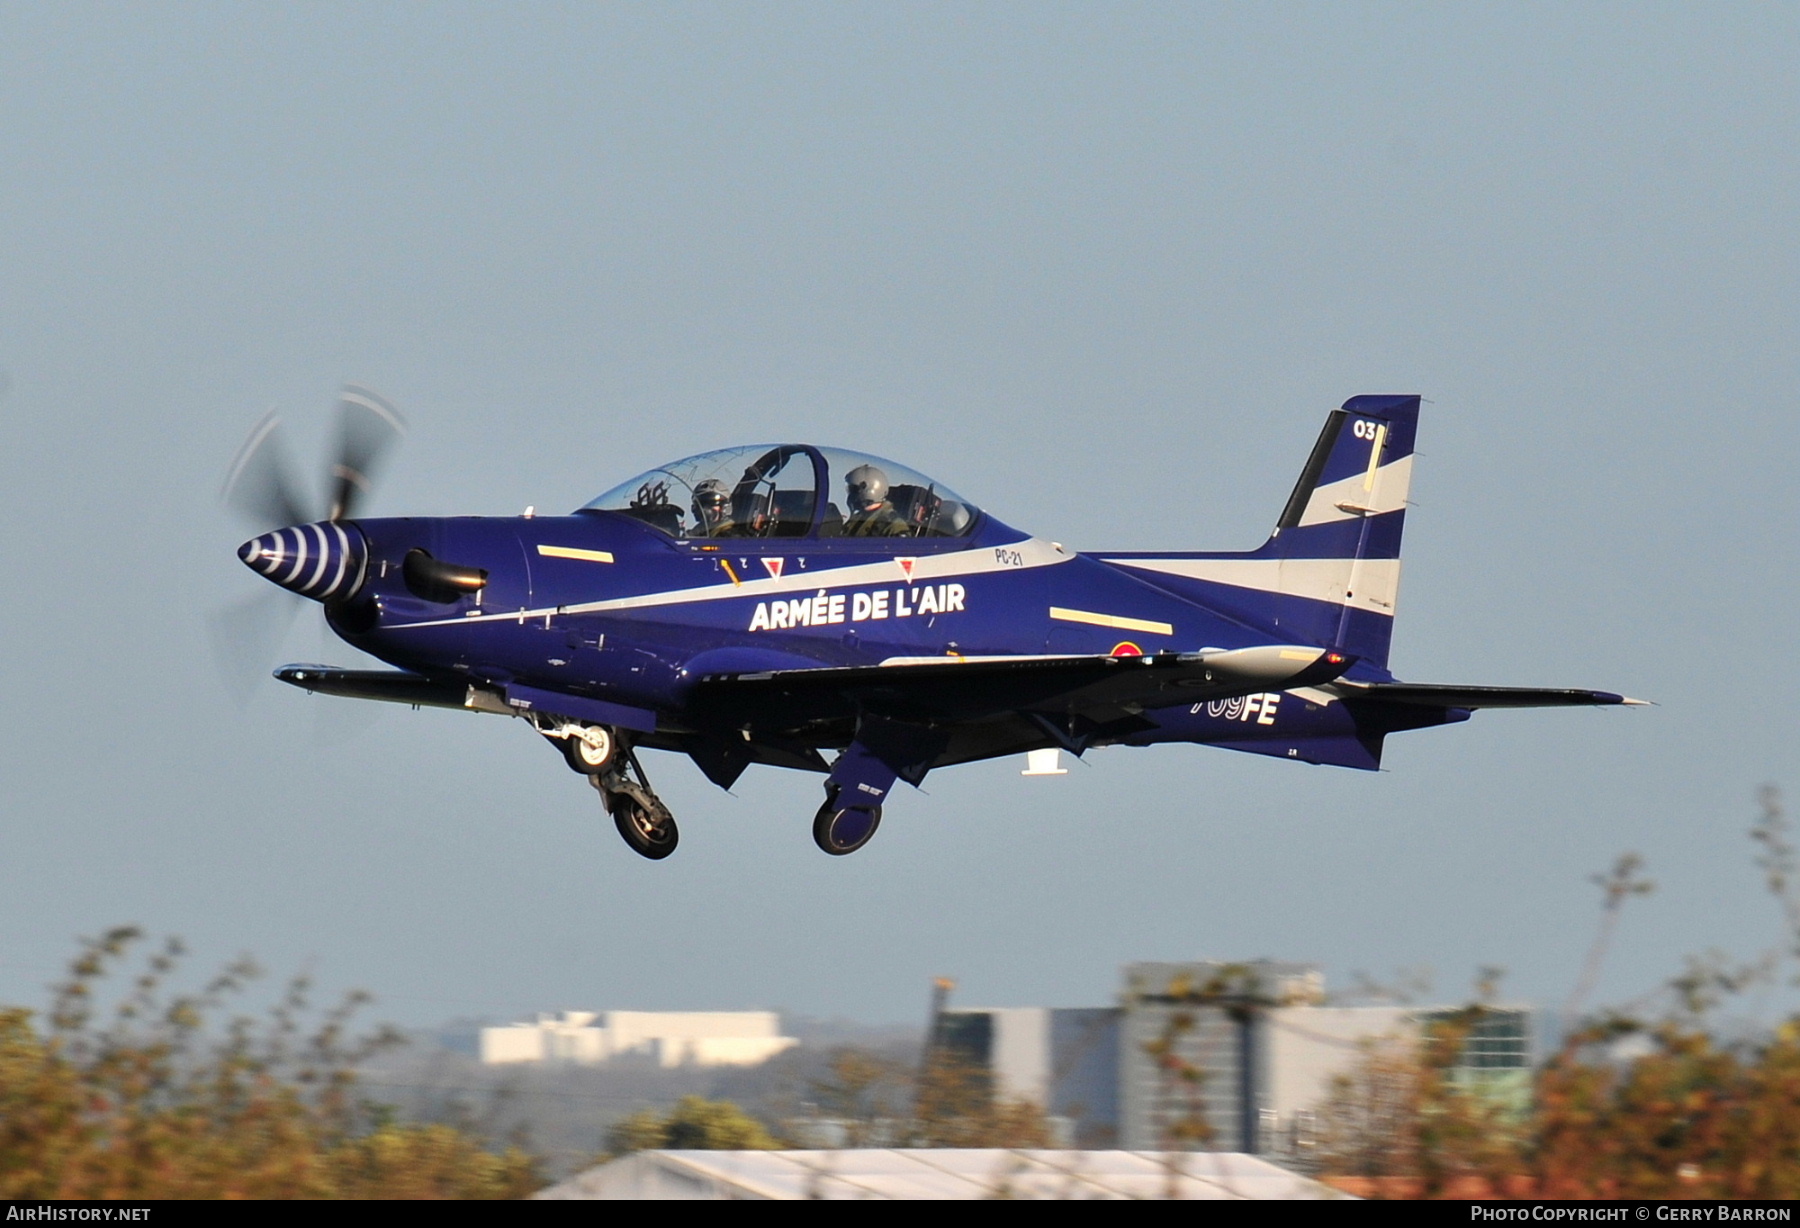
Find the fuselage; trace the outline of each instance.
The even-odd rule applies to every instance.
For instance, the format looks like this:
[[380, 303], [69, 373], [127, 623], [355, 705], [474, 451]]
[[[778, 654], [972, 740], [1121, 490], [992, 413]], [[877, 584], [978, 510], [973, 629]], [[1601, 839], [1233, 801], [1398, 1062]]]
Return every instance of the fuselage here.
[[[1280, 638], [1277, 632], [1185, 599], [1121, 568], [1018, 531], [985, 513], [965, 536], [945, 538], [676, 539], [626, 515], [592, 510], [561, 517], [366, 519], [354, 525], [368, 545], [365, 579], [353, 602], [328, 608], [334, 629], [354, 646], [403, 669], [422, 674], [592, 698], [653, 714], [656, 722], [687, 726], [707, 715], [689, 710], [697, 683], [714, 674], [868, 665], [916, 658], [1129, 655], [1249, 647]], [[1271, 695], [1154, 710], [1144, 728], [1118, 742], [1223, 741], [1266, 753], [1310, 760], [1309, 740], [1355, 732], [1350, 714], [1323, 692], [1305, 697]], [[451, 564], [488, 573], [483, 588], [427, 601], [408, 586], [405, 557], [416, 549]]]

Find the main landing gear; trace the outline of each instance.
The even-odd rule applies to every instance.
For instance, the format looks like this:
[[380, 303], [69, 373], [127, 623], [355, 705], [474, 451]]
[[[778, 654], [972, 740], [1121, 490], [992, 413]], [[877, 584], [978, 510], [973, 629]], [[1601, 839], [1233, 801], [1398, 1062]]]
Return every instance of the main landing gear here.
[[880, 824], [882, 812], [880, 805], [869, 807], [839, 805], [837, 789], [828, 787], [827, 800], [815, 817], [812, 830], [814, 841], [820, 849], [830, 855], [843, 856], [859, 850], [873, 838]]
[[814, 818], [813, 837], [818, 847], [828, 855], [843, 856], [858, 851], [872, 839], [879, 827], [882, 815], [881, 805], [899, 775], [892, 765], [875, 754], [859, 739], [846, 748], [833, 763], [825, 785], [826, 800]]

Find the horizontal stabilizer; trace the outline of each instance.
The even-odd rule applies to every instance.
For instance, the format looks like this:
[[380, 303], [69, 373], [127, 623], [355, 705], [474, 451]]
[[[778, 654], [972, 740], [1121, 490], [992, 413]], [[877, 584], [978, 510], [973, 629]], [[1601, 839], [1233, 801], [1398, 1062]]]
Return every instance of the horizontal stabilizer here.
[[1372, 684], [1337, 683], [1332, 689], [1345, 699], [1364, 699], [1419, 706], [1462, 709], [1629, 705], [1641, 705], [1647, 702], [1608, 692], [1590, 690], [1437, 685], [1393, 682]]

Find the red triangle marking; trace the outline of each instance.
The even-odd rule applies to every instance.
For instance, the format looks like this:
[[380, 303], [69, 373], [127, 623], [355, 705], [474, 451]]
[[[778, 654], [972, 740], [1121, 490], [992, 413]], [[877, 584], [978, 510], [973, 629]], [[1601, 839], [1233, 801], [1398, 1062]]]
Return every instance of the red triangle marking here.
[[916, 560], [915, 558], [896, 558], [895, 560], [909, 581], [911, 580]]
[[784, 562], [783, 558], [763, 557], [762, 562], [772, 578], [780, 578]]

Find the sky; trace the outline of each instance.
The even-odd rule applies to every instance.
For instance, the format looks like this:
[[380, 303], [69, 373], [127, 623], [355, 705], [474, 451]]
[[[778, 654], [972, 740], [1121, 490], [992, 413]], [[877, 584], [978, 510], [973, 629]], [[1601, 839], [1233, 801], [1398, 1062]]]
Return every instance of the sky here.
[[[1781, 938], [1746, 835], [1764, 782], [1800, 795], [1795, 667], [1800, 11], [1789, 5], [829, 4], [818, 5], [14, 4], [0, 8], [0, 537], [7, 600], [0, 612], [0, 1001], [37, 1004], [83, 936], [123, 923], [186, 939], [198, 972], [248, 951], [277, 977], [304, 970], [328, 993], [361, 986], [399, 1024], [566, 1009], [772, 1008], [875, 1022], [922, 1019], [932, 976], [955, 976], [964, 1004], [1106, 1004], [1129, 960], [1275, 958], [1319, 963], [1332, 986], [1429, 967], [1447, 1000], [1498, 966], [1507, 996], [1557, 1006], [1574, 986], [1600, 912], [1592, 875], [1636, 851], [1657, 891], [1629, 902], [1593, 1000], [1631, 1001], [1710, 948], [1749, 956]], [[1482, 713], [1465, 725], [1392, 737], [1382, 773], [1315, 768], [1195, 747], [1098, 750], [1060, 779], [1022, 779], [1015, 759], [944, 770], [895, 800], [867, 850], [829, 859], [809, 839], [818, 778], [753, 767], [729, 796], [666, 754], [645, 765], [683, 825], [680, 852], [660, 864], [630, 854], [583, 783], [521, 722], [447, 711], [369, 710], [262, 681], [241, 707], [208, 646], [208, 618], [265, 587], [233, 555], [250, 531], [217, 502], [228, 461], [261, 414], [279, 406], [304, 457], [320, 456], [338, 386], [377, 387], [413, 424], [370, 513], [435, 515], [570, 509], [654, 463], [729, 444], [793, 438], [894, 456], [1022, 528], [1080, 549], [1250, 549], [1268, 534], [1326, 412], [1361, 392], [1425, 396], [1392, 667], [1408, 681], [1604, 688], [1657, 701], [1650, 709]], [[363, 663], [307, 610], [269, 660]]]

